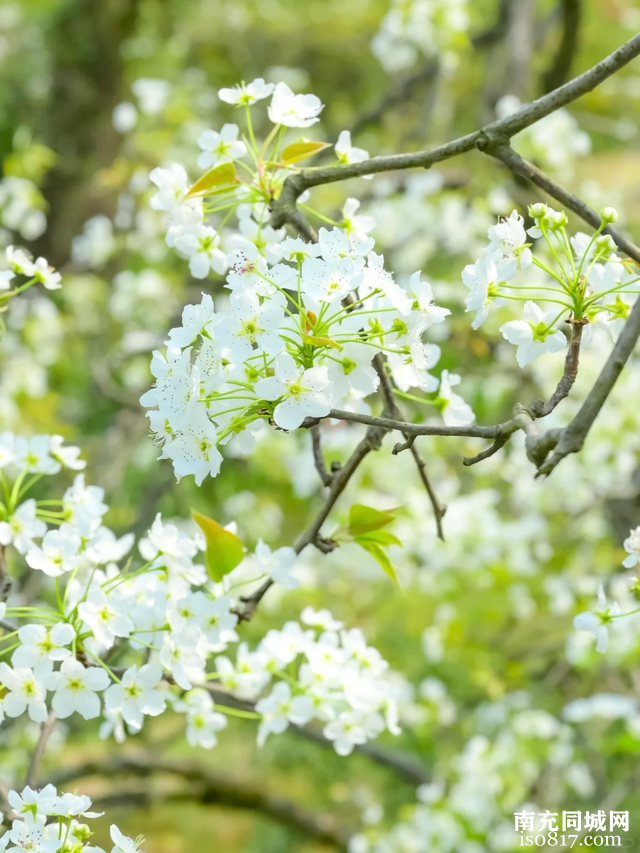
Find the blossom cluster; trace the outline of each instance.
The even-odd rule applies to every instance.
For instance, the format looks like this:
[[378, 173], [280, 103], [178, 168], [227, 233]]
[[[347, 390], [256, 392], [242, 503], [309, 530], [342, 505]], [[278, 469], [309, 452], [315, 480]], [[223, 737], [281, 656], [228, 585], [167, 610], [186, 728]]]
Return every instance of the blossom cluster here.
[[[135, 541], [132, 533], [119, 538], [102, 522], [107, 509], [102, 488], [85, 484], [84, 474], [78, 474], [60, 500], [25, 497], [43, 475], [57, 473], [63, 464], [76, 470], [85, 464], [77, 458], [77, 448], [62, 447], [58, 437], [40, 436], [28, 440], [5, 433], [0, 436], [0, 465], [6, 500], [0, 503], [0, 545], [13, 547], [31, 570], [41, 572], [48, 581], [49, 596], [36, 606], [0, 604], [3, 634], [0, 638], [0, 719], [27, 716], [36, 723], [45, 721], [51, 709], [60, 720], [77, 713], [87, 721], [102, 716], [101, 735], [122, 739], [141, 730], [145, 716], [157, 716], [170, 708], [185, 715], [189, 743], [210, 748], [233, 709], [215, 705], [212, 696], [220, 690], [256, 706], [244, 715], [259, 722], [258, 741], [262, 745], [270, 732], [281, 732], [290, 724], [319, 720], [339, 754], [348, 754], [353, 747], [387, 730], [398, 732], [393, 692], [382, 677], [388, 665], [357, 629], [347, 630], [326, 611], [304, 610], [301, 623], [288, 622], [281, 631], [271, 630], [253, 651], [241, 642], [233, 658], [220, 654], [239, 641], [233, 588], [270, 580], [292, 589], [300, 583], [294, 571], [296, 552], [288, 546], [273, 551], [263, 542], [220, 582], [213, 582], [197, 558], [205, 543], [157, 517], [147, 535], [137, 543], [141, 562], [128, 555]], [[207, 669], [209, 660], [215, 662], [214, 672]]]
[[[489, 244], [480, 258], [463, 270], [462, 279], [469, 292], [465, 301], [467, 311], [476, 311], [472, 326], [476, 330], [486, 321], [492, 306], [504, 305], [508, 301], [524, 301], [523, 319], [506, 322], [500, 328], [504, 338], [517, 347], [516, 359], [522, 368], [545, 353], [556, 353], [565, 347], [567, 338], [559, 326], [562, 322], [588, 327], [582, 339], [587, 340], [591, 325], [601, 322], [614, 339], [618, 337], [639, 292], [640, 276], [631, 271], [629, 264], [616, 256], [614, 240], [602, 230], [618, 218], [614, 208], [602, 209], [600, 227], [590, 236], [580, 231], [570, 238], [566, 232], [567, 215], [540, 203], [531, 206], [529, 212], [536, 224], [527, 231], [522, 216], [515, 211], [488, 230]], [[536, 242], [533, 253], [529, 239], [540, 241], [542, 252]], [[544, 311], [538, 303], [550, 306]]]
[[[217, 170], [245, 155], [255, 141], [251, 127], [249, 105], [272, 94], [269, 116], [276, 125], [262, 149], [252, 152], [263, 165], [249, 182], [225, 188], [225, 206], [238, 211], [240, 232], [226, 239], [226, 254], [220, 246], [220, 235], [202, 219], [218, 212], [216, 205], [204, 208], [200, 194], [215, 191], [206, 175], [190, 188], [182, 166], [155, 170], [151, 177], [160, 190], [151, 200], [152, 207], [166, 211], [169, 227], [166, 241], [190, 257], [190, 272], [200, 279], [212, 270], [225, 275], [230, 307], [216, 311], [211, 297], [205, 293], [200, 304], [185, 307], [181, 326], [170, 330], [166, 355], [155, 352], [151, 368], [157, 384], [140, 402], [157, 408], [147, 416], [164, 458], [171, 458], [177, 478], [194, 474], [197, 484], [219, 472], [222, 459], [218, 446], [236, 438], [243, 449], [250, 449], [257, 431], [268, 421], [285, 430], [297, 429], [308, 418], [324, 418], [336, 407], [369, 411], [364, 399], [375, 391], [381, 378], [371, 363], [376, 355], [384, 355], [395, 385], [403, 394], [413, 387], [433, 396], [424, 400], [436, 405], [448, 425], [468, 424], [475, 418], [469, 406], [452, 390], [460, 378], [444, 370], [439, 380], [430, 372], [440, 359], [440, 348], [423, 337], [432, 325], [442, 323], [451, 311], [435, 304], [431, 285], [417, 272], [400, 284], [385, 267], [384, 257], [374, 251], [373, 219], [358, 214], [358, 201], [350, 198], [343, 209], [344, 220], [330, 229], [321, 227], [317, 244], [290, 237], [268, 225], [267, 194], [279, 194], [286, 169], [268, 171], [277, 151], [267, 156], [264, 151], [283, 126], [305, 126], [317, 120], [321, 105], [314, 96], [294, 96], [282, 83], [275, 87], [260, 81], [219, 92], [222, 100], [246, 107], [249, 139], [239, 140], [237, 126], [225, 125], [220, 132], [208, 131], [200, 138], [200, 167]], [[353, 147], [346, 131], [335, 146], [341, 162], [357, 162], [369, 155]]]
[[[27, 785], [21, 793], [11, 789], [7, 795], [7, 801], [13, 812], [11, 827], [0, 838], [0, 850], [10, 853], [22, 853], [27, 850], [33, 853], [56, 853], [60, 851], [72, 851], [78, 853], [106, 853], [103, 849], [92, 844], [90, 840], [94, 833], [80, 818], [91, 819], [100, 818], [104, 813], [91, 812], [92, 801], [88, 796], [69, 793], [59, 793], [53, 785], [49, 784], [42, 789], [34, 790]], [[111, 825], [110, 834], [113, 845], [110, 853], [137, 853], [144, 840], [140, 837], [135, 840], [124, 835], [116, 825]], [[0, 825], [4, 818], [0, 812]]]

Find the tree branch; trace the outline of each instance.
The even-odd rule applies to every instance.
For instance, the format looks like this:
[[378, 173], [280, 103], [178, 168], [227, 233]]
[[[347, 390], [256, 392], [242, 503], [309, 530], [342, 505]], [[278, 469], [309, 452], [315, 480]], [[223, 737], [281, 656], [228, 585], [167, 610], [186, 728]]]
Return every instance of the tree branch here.
[[322, 483], [326, 487], [330, 486], [333, 479], [333, 474], [328, 471], [326, 465], [321, 444], [321, 434], [319, 425], [315, 424], [311, 429], [312, 444], [314, 463]]
[[568, 78], [578, 44], [578, 37], [582, 14], [581, 0], [560, 0], [560, 10], [562, 26], [562, 33], [559, 45], [552, 62], [542, 78], [542, 87], [543, 93], [548, 93], [562, 84]]
[[571, 338], [565, 361], [564, 372], [554, 392], [542, 409], [540, 417], [544, 417], [552, 412], [562, 400], [566, 398], [570, 392], [577, 376], [579, 364], [579, 356], [584, 324], [581, 320], [571, 324]]
[[[415, 437], [403, 433], [417, 468], [420, 479], [423, 484], [431, 502], [436, 523], [437, 536], [444, 541], [444, 534], [442, 521], [446, 512], [446, 507], [440, 503], [426, 471], [426, 463], [414, 443]], [[385, 402], [385, 410], [396, 419], [402, 419], [402, 412], [396, 400], [392, 383], [382, 358], [379, 354], [373, 361], [374, 366], [380, 378], [382, 395]], [[397, 445], [392, 451], [395, 455], [399, 452]]]
[[[489, 142], [482, 145], [481, 150], [504, 163], [513, 173], [523, 177], [541, 189], [595, 228], [600, 227], [601, 221], [599, 214], [574, 195], [565, 190], [533, 165], [525, 160], [508, 145], [504, 144], [493, 144]], [[620, 250], [640, 264], [640, 248], [610, 226], [606, 226], [602, 232], [610, 235]]]
[[5, 553], [5, 546], [0, 545], [0, 603], [5, 602], [10, 594], [12, 586], [12, 580], [7, 571]]
[[637, 34], [607, 57], [582, 74], [551, 92], [524, 106], [514, 113], [504, 118], [493, 122], [478, 130], [430, 150], [376, 157], [363, 162], [313, 169], [302, 170], [288, 177], [284, 184], [280, 197], [273, 202], [271, 224], [275, 227], [280, 227], [297, 215], [296, 202], [302, 192], [315, 186], [361, 176], [399, 169], [428, 168], [435, 164], [472, 150], [506, 142], [513, 136], [534, 123], [592, 90], [640, 54], [640, 34]]
[[234, 777], [212, 771], [195, 762], [161, 759], [150, 756], [122, 756], [106, 762], [102, 760], [92, 761], [69, 768], [56, 774], [50, 781], [58, 787], [83, 778], [94, 776], [104, 778], [125, 775], [147, 778], [159, 774], [177, 776], [188, 782], [192, 788], [173, 792], [156, 794], [146, 785], [139, 790], [113, 794], [94, 801], [95, 805], [108, 801], [112, 805], [125, 806], [129, 805], [148, 806], [158, 802], [199, 800], [203, 805], [217, 805], [258, 812], [318, 842], [331, 845], [339, 850], [346, 851], [351, 832], [338, 826], [331, 815], [314, 813], [291, 801], [274, 795], [262, 785], [252, 785]]
[[48, 742], [56, 722], [56, 717], [55, 712], [51, 711], [46, 721], [41, 724], [40, 735], [33, 754], [31, 760], [25, 780], [25, 786], [33, 787], [38, 777], [40, 765], [45, 753]]
[[[313, 523], [300, 538], [294, 547], [297, 554], [301, 553], [309, 544], [313, 544], [321, 550], [326, 553], [334, 549], [335, 545], [332, 541], [320, 538], [320, 530], [331, 510], [346, 487], [351, 477], [369, 452], [379, 449], [386, 430], [381, 428], [374, 424], [356, 448], [345, 464], [333, 475], [330, 487], [323, 506]], [[241, 598], [241, 605], [236, 612], [241, 620], [247, 621], [252, 618], [261, 600], [274, 582], [268, 579], [253, 594]]]
[[640, 298], [636, 303], [605, 365], [591, 390], [578, 412], [569, 425], [560, 431], [555, 449], [551, 457], [540, 466], [537, 476], [548, 476], [565, 456], [582, 450], [587, 435], [613, 388], [640, 337]]

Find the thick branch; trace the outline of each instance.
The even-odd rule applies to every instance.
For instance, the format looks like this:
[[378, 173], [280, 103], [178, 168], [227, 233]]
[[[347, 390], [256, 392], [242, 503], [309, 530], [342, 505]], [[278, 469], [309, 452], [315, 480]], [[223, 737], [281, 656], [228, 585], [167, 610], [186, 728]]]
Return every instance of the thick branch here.
[[[351, 833], [337, 826], [333, 817], [327, 814], [316, 814], [291, 801], [274, 795], [262, 786], [252, 785], [234, 777], [212, 771], [195, 762], [166, 760], [152, 757], [138, 757], [124, 756], [107, 761], [94, 761], [71, 767], [56, 774], [51, 781], [58, 787], [83, 778], [94, 776], [106, 778], [123, 775], [130, 775], [146, 778], [159, 774], [177, 776], [188, 782], [193, 788], [159, 795], [160, 800], [198, 800], [205, 805], [219, 805], [258, 812], [323, 844], [329, 844], [340, 850], [346, 850]], [[159, 798], [146, 786], [138, 791], [106, 796], [113, 806], [114, 795], [118, 805], [153, 805]], [[95, 804], [102, 802], [96, 799]]]
[[527, 127], [592, 90], [640, 54], [640, 33], [593, 67], [564, 85], [528, 104], [509, 116], [491, 123], [480, 129], [431, 150], [376, 157], [364, 162], [300, 171], [286, 179], [281, 196], [272, 205], [272, 226], [280, 227], [287, 222], [291, 222], [296, 210], [296, 201], [300, 194], [311, 187], [369, 174], [419, 167], [428, 168], [437, 163], [471, 150], [505, 142]]

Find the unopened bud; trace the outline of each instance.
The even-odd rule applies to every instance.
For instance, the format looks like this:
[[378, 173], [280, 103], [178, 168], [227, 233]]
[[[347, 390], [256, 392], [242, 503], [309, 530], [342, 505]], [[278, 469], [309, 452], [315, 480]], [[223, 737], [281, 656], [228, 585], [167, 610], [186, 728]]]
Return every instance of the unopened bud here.
[[544, 203], [536, 203], [529, 206], [528, 210], [531, 217], [538, 219], [543, 218], [547, 213], [549, 209]]
[[618, 213], [616, 209], [612, 207], [604, 207], [600, 212], [601, 220], [605, 223], [613, 223], [617, 221], [619, 217]]
[[554, 230], [560, 229], [568, 224], [568, 219], [564, 211], [553, 211], [548, 217], [548, 221], [551, 228]]

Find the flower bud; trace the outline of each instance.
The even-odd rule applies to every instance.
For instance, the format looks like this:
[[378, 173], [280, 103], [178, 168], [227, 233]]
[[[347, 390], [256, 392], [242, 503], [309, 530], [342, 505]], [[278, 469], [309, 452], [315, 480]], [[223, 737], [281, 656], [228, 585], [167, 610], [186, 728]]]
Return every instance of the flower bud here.
[[529, 206], [528, 211], [530, 216], [537, 219], [543, 218], [547, 213], [549, 209], [548, 206], [543, 203], [536, 203]]
[[619, 217], [618, 213], [616, 209], [612, 207], [604, 207], [600, 212], [601, 220], [605, 223], [613, 223], [617, 221]]
[[549, 225], [551, 229], [556, 230], [560, 229], [568, 224], [568, 219], [564, 211], [553, 211], [548, 217]]

